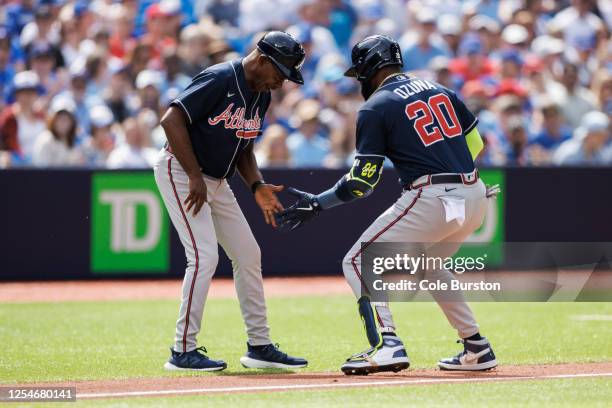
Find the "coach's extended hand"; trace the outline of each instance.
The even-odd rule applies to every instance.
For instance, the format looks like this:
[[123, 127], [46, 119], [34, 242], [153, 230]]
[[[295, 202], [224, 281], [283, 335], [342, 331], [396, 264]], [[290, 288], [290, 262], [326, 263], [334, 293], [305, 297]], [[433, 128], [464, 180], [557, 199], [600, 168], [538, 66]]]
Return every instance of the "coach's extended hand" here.
[[263, 212], [266, 223], [275, 227], [277, 226], [275, 218], [275, 214], [284, 209], [281, 203], [277, 198], [276, 193], [282, 191], [285, 187], [271, 184], [260, 184], [255, 191], [255, 200]]
[[317, 200], [315, 195], [289, 187], [287, 191], [298, 198], [295, 204], [294, 204], [283, 211], [275, 215], [276, 221], [279, 225], [279, 229], [284, 232], [290, 231], [299, 228], [304, 223], [310, 220], [322, 210]]

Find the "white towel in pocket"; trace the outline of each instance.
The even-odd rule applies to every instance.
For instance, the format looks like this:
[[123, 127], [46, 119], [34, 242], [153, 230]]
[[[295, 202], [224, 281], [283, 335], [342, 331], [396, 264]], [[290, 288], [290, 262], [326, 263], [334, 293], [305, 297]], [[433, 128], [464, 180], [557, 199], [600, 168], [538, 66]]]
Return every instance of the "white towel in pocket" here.
[[457, 196], [437, 196], [442, 202], [444, 206], [446, 219], [447, 223], [452, 221], [456, 219], [460, 225], [463, 225], [465, 218], [465, 198]]

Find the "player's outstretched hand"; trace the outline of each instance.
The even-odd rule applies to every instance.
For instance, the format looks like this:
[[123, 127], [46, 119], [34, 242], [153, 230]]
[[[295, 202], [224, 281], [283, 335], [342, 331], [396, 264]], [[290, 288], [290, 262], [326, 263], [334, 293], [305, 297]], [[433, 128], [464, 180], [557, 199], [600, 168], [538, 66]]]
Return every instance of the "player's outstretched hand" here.
[[486, 197], [489, 198], [497, 198], [497, 193], [498, 195], [501, 191], [499, 184], [498, 184], [491, 186], [487, 185], [486, 188]]
[[276, 221], [279, 225], [282, 232], [287, 232], [298, 228], [306, 222], [310, 220], [322, 210], [314, 194], [301, 191], [291, 187], [286, 190], [298, 198], [296, 203], [276, 215]]
[[183, 205], [186, 205], [186, 212], [188, 213], [193, 207], [193, 215], [194, 217], [198, 214], [201, 209], [203, 205], [207, 200], [207, 188], [204, 180], [202, 176], [198, 174], [198, 176], [189, 178], [189, 194], [185, 200]]
[[276, 228], [275, 214], [284, 209], [276, 194], [284, 189], [284, 186], [280, 186], [269, 184], [260, 184], [255, 191], [255, 200], [263, 212], [266, 223], [271, 225]]

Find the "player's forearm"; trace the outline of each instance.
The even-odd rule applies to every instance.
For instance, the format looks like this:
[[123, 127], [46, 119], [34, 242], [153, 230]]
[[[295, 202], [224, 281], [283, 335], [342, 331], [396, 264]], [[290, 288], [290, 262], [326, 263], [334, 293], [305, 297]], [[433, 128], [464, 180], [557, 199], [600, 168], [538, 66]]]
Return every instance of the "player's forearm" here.
[[378, 155], [360, 155], [358, 154], [353, 165], [350, 172], [345, 175], [331, 188], [317, 195], [316, 198], [322, 209], [332, 208], [370, 195], [380, 179], [383, 167], [384, 158]]
[[346, 179], [348, 175], [345, 175], [331, 188], [317, 195], [316, 198], [320, 205], [323, 210], [335, 207], [340, 205], [345, 204], [359, 198], [358, 196], [351, 194], [347, 188]]
[[201, 169], [197, 161], [189, 136], [188, 130], [185, 123], [185, 118], [181, 111], [174, 107], [170, 108], [163, 117], [160, 123], [165, 132], [169, 144], [175, 157], [176, 157], [186, 173], [191, 178], [197, 177], [201, 176]]
[[263, 180], [263, 177], [258, 167], [255, 155], [251, 148], [242, 154], [238, 160], [237, 165], [237, 169], [242, 178], [247, 186], [251, 187], [256, 181]]

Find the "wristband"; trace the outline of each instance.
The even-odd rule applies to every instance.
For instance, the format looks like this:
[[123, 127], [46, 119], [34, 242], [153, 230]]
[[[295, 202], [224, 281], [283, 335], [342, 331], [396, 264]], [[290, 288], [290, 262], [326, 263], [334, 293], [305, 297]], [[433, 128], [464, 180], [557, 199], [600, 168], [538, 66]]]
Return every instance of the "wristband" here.
[[254, 195], [257, 189], [260, 185], [266, 184], [264, 180], [256, 180], [251, 186], [251, 187], [252, 192]]

